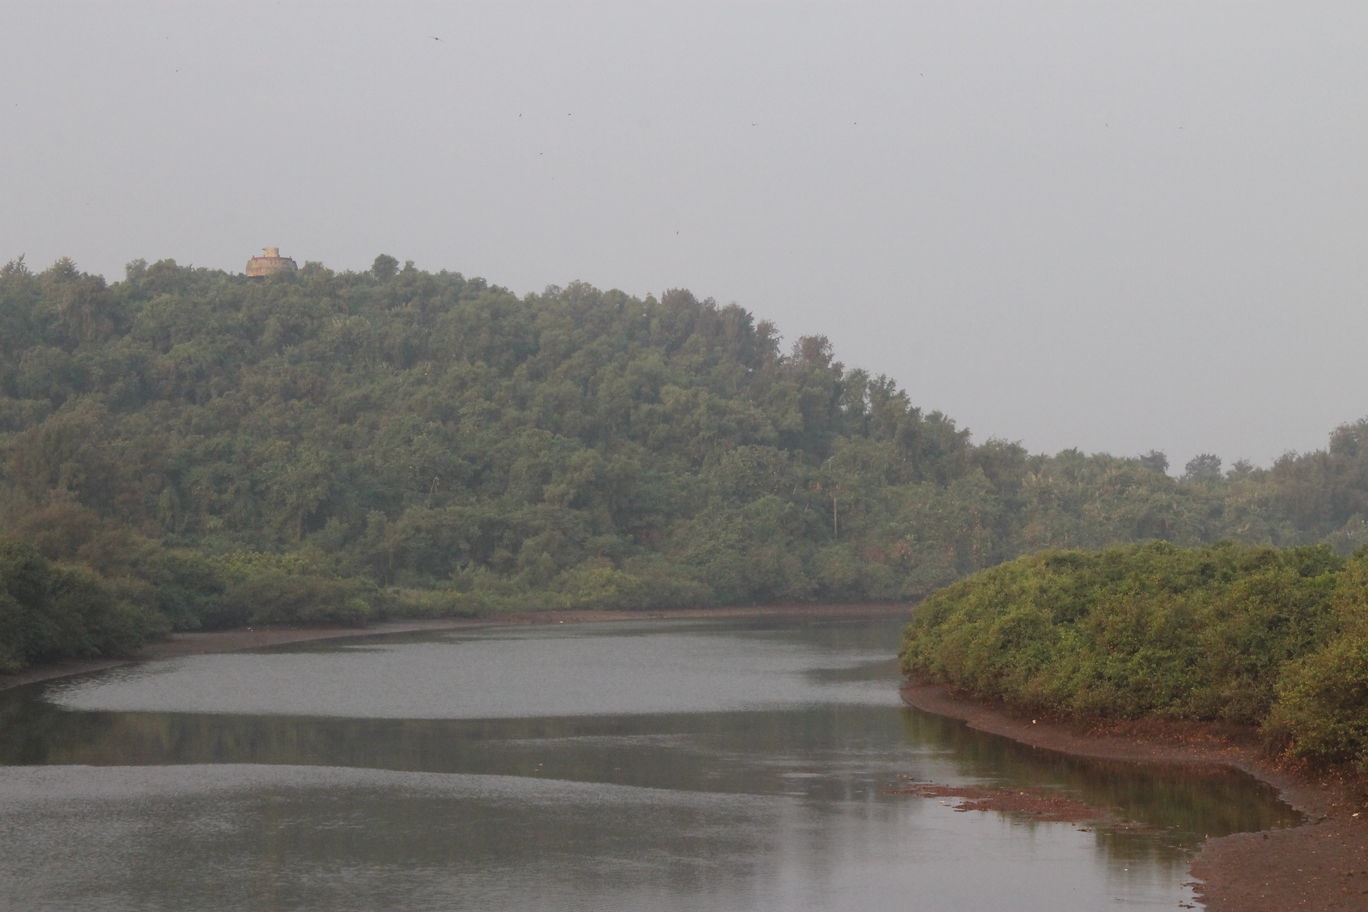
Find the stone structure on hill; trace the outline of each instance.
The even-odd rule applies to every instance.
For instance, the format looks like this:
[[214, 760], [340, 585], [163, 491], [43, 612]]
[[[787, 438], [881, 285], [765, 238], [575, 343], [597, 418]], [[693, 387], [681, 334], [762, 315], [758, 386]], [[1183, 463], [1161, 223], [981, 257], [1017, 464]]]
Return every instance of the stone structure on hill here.
[[248, 262], [245, 269], [247, 277], [262, 277], [287, 272], [294, 272], [298, 269], [294, 259], [280, 256], [278, 247], [264, 247], [264, 255], [252, 257]]

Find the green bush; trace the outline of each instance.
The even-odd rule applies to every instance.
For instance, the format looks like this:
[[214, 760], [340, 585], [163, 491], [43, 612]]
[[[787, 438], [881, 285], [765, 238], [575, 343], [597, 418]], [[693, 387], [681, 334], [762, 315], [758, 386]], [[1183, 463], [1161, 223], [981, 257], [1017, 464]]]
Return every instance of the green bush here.
[[991, 568], [936, 593], [918, 608], [906, 631], [901, 655], [904, 671], [952, 683], [981, 695], [1076, 715], [1095, 714], [1263, 722], [1274, 703], [1279, 673], [1287, 663], [1321, 646], [1335, 626], [1332, 597], [1345, 562], [1323, 547], [1278, 550], [1224, 544], [1191, 550], [1155, 543], [1089, 552], [1044, 552]]
[[35, 663], [71, 658], [126, 655], [139, 647], [162, 626], [158, 616], [120, 595], [118, 589], [90, 568], [51, 562], [28, 544], [11, 540], [0, 542], [0, 656], [0, 672], [13, 673]]
[[557, 586], [566, 609], [586, 609], [629, 610], [639, 608], [646, 598], [646, 586], [640, 579], [606, 565], [594, 564], [573, 568], [560, 575]]
[[325, 624], [354, 625], [364, 623], [373, 613], [366, 588], [375, 589], [354, 581], [332, 579], [311, 575], [270, 572], [235, 581], [230, 584], [224, 595], [223, 602], [227, 616], [241, 618], [248, 625]]
[[1354, 554], [1338, 578], [1331, 597], [1334, 614], [1324, 625], [1334, 630], [1323, 645], [1284, 665], [1276, 686], [1278, 699], [1266, 726], [1271, 736], [1288, 743], [1291, 753], [1320, 762], [1352, 762], [1368, 774], [1368, 551]]
[[1364, 773], [1368, 770], [1368, 627], [1340, 635], [1316, 653], [1287, 665], [1277, 685], [1279, 701], [1270, 715], [1267, 727], [1270, 734], [1288, 742], [1292, 754], [1321, 762], [1354, 762]]

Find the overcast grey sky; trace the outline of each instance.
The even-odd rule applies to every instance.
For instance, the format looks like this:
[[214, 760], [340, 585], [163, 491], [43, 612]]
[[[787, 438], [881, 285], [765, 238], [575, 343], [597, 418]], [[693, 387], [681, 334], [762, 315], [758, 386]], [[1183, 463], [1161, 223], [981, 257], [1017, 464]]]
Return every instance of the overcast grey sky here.
[[481, 275], [521, 294], [577, 280], [642, 295], [682, 286], [776, 322], [786, 338], [825, 333], [844, 364], [890, 375], [924, 408], [943, 410], [976, 437], [1018, 440], [1035, 453], [1071, 447], [1127, 455], [1162, 448], [1177, 468], [1198, 451], [1267, 464], [1283, 451], [1322, 448], [1332, 427], [1368, 413], [1368, 2], [968, 0], [834, 3], [503, 0], [499, 2], [7, 2], [0, 34], [0, 262], [22, 254], [38, 270], [64, 255], [113, 281], [135, 257], [238, 271], [264, 245], [338, 269], [365, 269], [381, 251], [424, 267]]

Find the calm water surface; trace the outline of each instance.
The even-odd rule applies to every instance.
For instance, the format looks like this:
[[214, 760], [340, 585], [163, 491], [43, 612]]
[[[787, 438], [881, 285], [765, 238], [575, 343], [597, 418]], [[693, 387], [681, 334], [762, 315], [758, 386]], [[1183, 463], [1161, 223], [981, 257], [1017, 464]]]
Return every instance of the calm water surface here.
[[[949, 910], [1174, 909], [1193, 900], [1185, 865], [1204, 836], [1291, 822], [1294, 816], [1266, 789], [1239, 775], [1198, 776], [1075, 760], [1022, 747], [900, 705], [894, 659], [901, 618], [678, 621], [468, 631], [170, 660], [0, 694], [0, 908], [20, 910], [708, 910]], [[960, 813], [940, 801], [896, 793], [908, 777], [940, 783], [1046, 787], [1110, 808], [1145, 827], [1094, 830], [982, 812]]]

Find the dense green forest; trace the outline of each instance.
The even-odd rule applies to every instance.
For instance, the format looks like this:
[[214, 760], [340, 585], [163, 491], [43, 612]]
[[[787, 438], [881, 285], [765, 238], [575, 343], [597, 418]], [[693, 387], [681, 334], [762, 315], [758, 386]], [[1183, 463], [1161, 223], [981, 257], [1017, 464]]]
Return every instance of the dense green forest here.
[[643, 299], [578, 284], [521, 297], [476, 277], [421, 271], [382, 254], [369, 271], [338, 273], [311, 262], [296, 273], [257, 279], [167, 262], [129, 264], [124, 281], [109, 284], [63, 260], [38, 273], [16, 259], [0, 269], [0, 629], [0, 670], [63, 656], [114, 653], [162, 631], [287, 622], [353, 622], [394, 615], [467, 614], [549, 607], [643, 608], [797, 600], [910, 600], [1023, 553], [1157, 539], [1192, 545], [1226, 539], [1273, 546], [1325, 542], [1342, 554], [1368, 540], [1368, 421], [1334, 430], [1327, 451], [1288, 455], [1266, 470], [1201, 455], [1174, 479], [1163, 456], [1034, 455], [1006, 440], [975, 442], [946, 415], [922, 411], [892, 379], [843, 366], [821, 336], [783, 346], [775, 325], [679, 289]]
[[1368, 773], [1368, 548], [1342, 559], [1326, 545], [1281, 549], [1225, 543], [1188, 549], [1160, 542], [1091, 551], [1047, 551], [991, 568], [943, 589], [922, 603], [907, 629], [901, 657], [905, 673], [954, 684], [977, 695], [1076, 717], [1094, 715], [1229, 721], [1261, 725], [1274, 744], [1319, 763], [1351, 763]]

